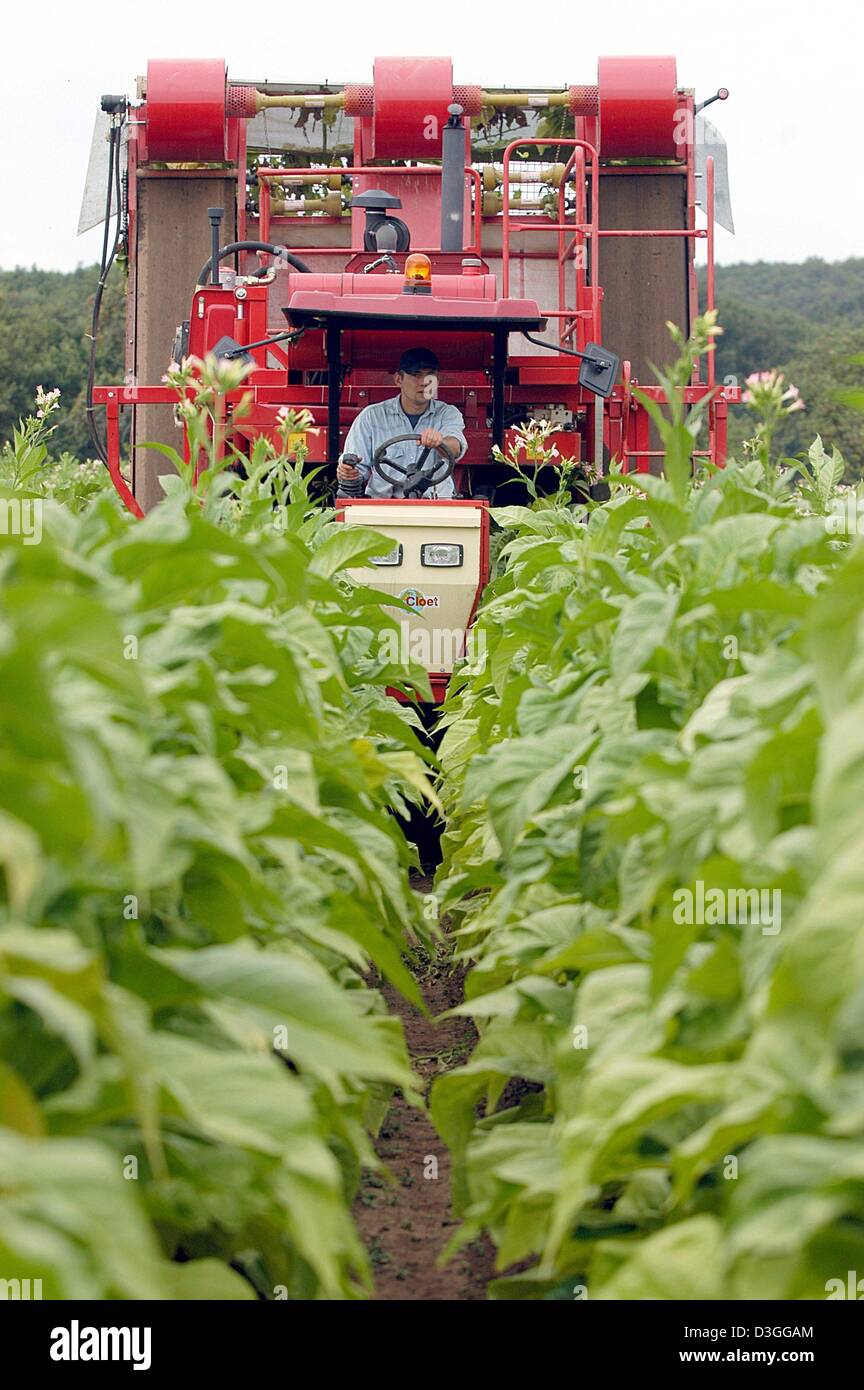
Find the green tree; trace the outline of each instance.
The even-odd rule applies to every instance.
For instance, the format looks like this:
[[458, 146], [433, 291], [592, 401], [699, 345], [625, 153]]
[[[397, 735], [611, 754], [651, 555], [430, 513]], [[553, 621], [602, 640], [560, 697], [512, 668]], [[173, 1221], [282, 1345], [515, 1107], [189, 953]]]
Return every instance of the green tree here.
[[[68, 273], [22, 268], [0, 272], [0, 438], [8, 438], [15, 423], [29, 412], [37, 385], [61, 390], [62, 412], [54, 443], [58, 451], [67, 450], [84, 459], [94, 453], [86, 427], [85, 398], [93, 299], [98, 279], [98, 268], [90, 265]], [[123, 381], [124, 365], [125, 278], [120, 267], [112, 269], [103, 299], [97, 357], [97, 381]]]

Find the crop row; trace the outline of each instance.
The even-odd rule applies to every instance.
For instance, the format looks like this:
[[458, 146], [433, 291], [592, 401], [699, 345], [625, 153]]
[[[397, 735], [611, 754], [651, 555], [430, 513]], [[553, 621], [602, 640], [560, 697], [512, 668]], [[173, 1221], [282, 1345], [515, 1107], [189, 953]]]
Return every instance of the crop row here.
[[343, 570], [376, 546], [313, 508], [296, 469], [261, 446], [245, 483], [194, 492], [189, 474], [173, 479], [164, 503], [139, 524], [126, 517], [85, 468], [48, 473], [44, 446], [51, 424], [23, 425], [5, 459], [3, 504], [36, 503], [40, 534], [0, 536], [0, 1142], [0, 1276], [38, 1280], [44, 1298], [355, 1298], [370, 1287], [367, 1262], [349, 1214], [361, 1164], [375, 1164], [371, 1140], [395, 1085], [414, 1093], [401, 1027], [370, 982], [379, 972], [416, 1000], [416, 988], [402, 958], [406, 928], [424, 931], [406, 873], [410, 855], [393, 814], [423, 793], [425, 769], [409, 718], [384, 692], [399, 674], [376, 659], [376, 637], [387, 620], [376, 597], [342, 583]]
[[[432, 1115], [452, 1150], [462, 1225], [456, 1245], [487, 1229], [498, 1247], [497, 1298], [819, 1299], [864, 1263], [864, 652], [864, 546], [838, 534], [835, 488], [843, 463], [817, 443], [797, 469], [770, 458], [770, 422], [779, 414], [782, 386], [775, 384], [748, 458], [691, 480], [689, 458], [697, 423], [680, 408], [657, 420], [666, 450], [665, 477], [613, 477], [609, 501], [588, 508], [510, 507], [496, 514], [508, 537], [479, 617], [478, 657], [455, 682], [445, 713], [442, 793], [448, 816], [438, 891], [469, 969], [463, 1012], [476, 1019], [481, 1041], [467, 1064], [434, 1084]], [[676, 369], [682, 381], [709, 334], [703, 326]]]

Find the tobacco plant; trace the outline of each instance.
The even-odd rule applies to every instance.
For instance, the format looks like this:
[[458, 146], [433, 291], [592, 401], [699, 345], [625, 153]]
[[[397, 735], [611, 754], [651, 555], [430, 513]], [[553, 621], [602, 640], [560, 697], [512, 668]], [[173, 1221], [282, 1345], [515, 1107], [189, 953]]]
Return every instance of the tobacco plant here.
[[[765, 456], [765, 429], [745, 461], [691, 470], [702, 422], [693, 410], [647, 402], [666, 449], [663, 477], [612, 471], [610, 500], [577, 508], [507, 507], [494, 514], [508, 538], [479, 616], [478, 657], [456, 679], [445, 706], [441, 792], [448, 818], [438, 892], [469, 970], [462, 1012], [476, 1021], [481, 1037], [470, 1061], [434, 1084], [432, 1113], [453, 1154], [455, 1195], [463, 1220], [454, 1248], [487, 1228], [497, 1244], [495, 1298], [821, 1299], [848, 1270], [864, 1270], [864, 828], [864, 547], [825, 522], [843, 462], [816, 443], [803, 467], [806, 488]], [[710, 349], [713, 323], [701, 321], [664, 386], [688, 381], [694, 357]], [[751, 911], [771, 893], [770, 917]]]
[[54, 498], [42, 427], [25, 423], [9, 454], [29, 450], [25, 474], [11, 466], [0, 500], [8, 521], [24, 493], [41, 507], [38, 544], [4, 526], [0, 546], [0, 1278], [40, 1280], [44, 1298], [354, 1298], [371, 1287], [367, 1262], [349, 1213], [361, 1165], [376, 1164], [372, 1140], [394, 1086], [415, 1094], [400, 1023], [388, 1014], [374, 983], [384, 976], [416, 1002], [419, 995], [403, 956], [426, 930], [406, 873], [412, 858], [395, 815], [430, 791], [415, 719], [385, 694], [385, 686], [426, 679], [383, 659], [384, 598], [346, 583], [345, 570], [391, 543], [340, 525], [310, 502], [299, 458], [264, 443], [247, 463], [246, 477], [207, 469], [197, 482], [188, 467], [165, 479], [166, 499], [140, 523], [124, 515], [106, 492], [65, 507]]

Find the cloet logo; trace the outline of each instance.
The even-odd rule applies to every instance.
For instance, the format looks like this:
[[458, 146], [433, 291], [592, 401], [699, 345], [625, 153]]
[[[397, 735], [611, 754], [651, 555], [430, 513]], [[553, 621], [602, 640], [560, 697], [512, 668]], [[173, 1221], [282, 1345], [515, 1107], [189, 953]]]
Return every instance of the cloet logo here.
[[410, 607], [419, 609], [424, 608], [438, 608], [440, 604], [440, 596], [426, 594], [415, 587], [403, 589], [397, 596]]

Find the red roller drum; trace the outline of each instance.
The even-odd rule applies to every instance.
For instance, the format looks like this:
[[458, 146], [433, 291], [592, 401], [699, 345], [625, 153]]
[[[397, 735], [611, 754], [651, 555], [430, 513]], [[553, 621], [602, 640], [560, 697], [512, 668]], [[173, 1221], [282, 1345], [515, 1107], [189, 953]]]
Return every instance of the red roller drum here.
[[422, 159], [440, 157], [442, 141], [441, 131], [448, 118], [447, 108], [453, 101], [452, 59], [433, 57], [392, 57], [376, 59], [374, 65], [374, 158], [379, 159]]
[[600, 132], [600, 151], [602, 158], [672, 158], [680, 156], [674, 137], [676, 121], [681, 119], [682, 102], [677, 89], [676, 60], [671, 56], [654, 57], [600, 57], [598, 65]]
[[149, 159], [162, 162], [222, 162], [226, 156], [226, 65], [224, 60], [212, 59], [150, 60], [147, 72], [147, 138]]

